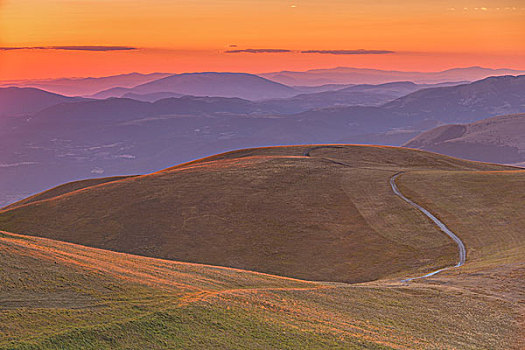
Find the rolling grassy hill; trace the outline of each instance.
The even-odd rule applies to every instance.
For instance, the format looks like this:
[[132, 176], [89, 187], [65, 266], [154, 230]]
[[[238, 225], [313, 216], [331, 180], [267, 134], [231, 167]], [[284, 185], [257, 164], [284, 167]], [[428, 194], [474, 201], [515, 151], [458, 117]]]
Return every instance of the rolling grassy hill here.
[[358, 282], [373, 280], [392, 275], [404, 275], [452, 264], [456, 256], [456, 246], [422, 216], [403, 203], [391, 192], [388, 180], [397, 172], [411, 170], [501, 170], [505, 167], [464, 161], [419, 151], [385, 147], [345, 146], [333, 148], [313, 148], [309, 157], [303, 156], [309, 147], [280, 147], [236, 151], [184, 164], [149, 175], [128, 178], [66, 193], [62, 187], [43, 194], [44, 200], [17, 203], [0, 213], [0, 228], [7, 231], [35, 235], [116, 251], [167, 259], [232, 267], [312, 280]]
[[[191, 162], [150, 175], [67, 184], [0, 211], [0, 227], [7, 231], [0, 234], [0, 348], [19, 349], [61, 348], [66, 349], [140, 348], [319, 349], [323, 348], [358, 349], [521, 349], [525, 343], [522, 281], [525, 276], [525, 237], [522, 233], [525, 171], [496, 165], [470, 162], [425, 152], [396, 148], [356, 146], [298, 147], [241, 150]], [[459, 235], [468, 248], [467, 263], [460, 268], [406, 284], [400, 279], [457, 262], [456, 247], [417, 211], [392, 194], [388, 181], [392, 175], [402, 171], [396, 184], [410, 198], [429, 209]], [[283, 276], [178, 261], [189, 251], [194, 257], [188, 260], [242, 267], [279, 274]], [[20, 234], [20, 232], [152, 256], [137, 256]], [[290, 276], [324, 280], [316, 282], [294, 279]], [[356, 284], [337, 283], [333, 281], [370, 281]], [[147, 237], [158, 245], [148, 245]]]

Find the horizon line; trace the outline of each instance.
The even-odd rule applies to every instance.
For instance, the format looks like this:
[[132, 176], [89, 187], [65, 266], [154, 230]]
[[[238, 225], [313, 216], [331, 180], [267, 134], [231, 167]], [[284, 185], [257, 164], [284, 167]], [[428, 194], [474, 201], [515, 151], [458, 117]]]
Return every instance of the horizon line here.
[[63, 79], [70, 79], [74, 80], [79, 79], [112, 77], [125, 75], [136, 74], [146, 75], [157, 74], [167, 74], [171, 75], [186, 74], [211, 73], [243, 73], [257, 75], [262, 75], [276, 73], [286, 73], [290, 72], [299, 73], [308, 72], [318, 70], [348, 69], [369, 70], [373, 70], [387, 72], [416, 73], [440, 73], [455, 69], [466, 69], [477, 68], [495, 70], [510, 70], [525, 74], [525, 69], [505, 67], [499, 67], [497, 68], [485, 66], [475, 66], [454, 66], [450, 68], [439, 70], [424, 71], [420, 70], [411, 71], [409, 70], [399, 70], [385, 69], [370, 67], [336, 66], [317, 68], [313, 68], [305, 70], [284, 70], [264, 72], [250, 73], [243, 71], [226, 70], [222, 71], [194, 71], [172, 72], [150, 71], [129, 71], [107, 75], [72, 76], [49, 77], [43, 78], [35, 78], [0, 80], [0, 83], [4, 85], [6, 84], [27, 81], [39, 81], [39, 82]]

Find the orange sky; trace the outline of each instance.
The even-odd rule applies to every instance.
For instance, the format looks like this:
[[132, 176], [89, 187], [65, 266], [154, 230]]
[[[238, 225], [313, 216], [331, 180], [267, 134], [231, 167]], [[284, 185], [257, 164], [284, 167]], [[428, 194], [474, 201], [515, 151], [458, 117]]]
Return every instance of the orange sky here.
[[[525, 3], [521, 0], [484, 1], [474, 0], [376, 0], [198, 0], [0, 0], [0, 47], [69, 46], [91, 45], [132, 46], [139, 50], [94, 52], [87, 51], [33, 50], [0, 51], [0, 80], [68, 76], [96, 76], [134, 71], [148, 72], [155, 71], [175, 72], [190, 71], [240, 71], [257, 72], [288, 69], [303, 69], [338, 66], [349, 66], [409, 70], [438, 70], [452, 67], [476, 65], [525, 69]], [[226, 54], [231, 45], [237, 45], [237, 49], [340, 50], [390, 50], [396, 53], [379, 55], [342, 55], [287, 53], [275, 54]]]

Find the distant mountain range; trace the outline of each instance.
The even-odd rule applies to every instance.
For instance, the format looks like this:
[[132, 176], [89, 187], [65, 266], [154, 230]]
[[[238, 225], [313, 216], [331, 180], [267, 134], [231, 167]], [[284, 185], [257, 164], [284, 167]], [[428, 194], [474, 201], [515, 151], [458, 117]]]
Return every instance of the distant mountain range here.
[[407, 95], [378, 107], [353, 106], [347, 107], [338, 107], [308, 111], [297, 115], [298, 118], [304, 121], [320, 121], [345, 123], [351, 130], [347, 130], [348, 135], [374, 134], [386, 132], [390, 133], [394, 130], [425, 130], [446, 122], [470, 122], [493, 116], [504, 114], [520, 113], [525, 111], [525, 75], [515, 77], [511, 76], [493, 77], [472, 83], [457, 86], [423, 89]]
[[153, 73], [149, 74], [132, 73], [128, 74], [94, 78], [95, 77], [84, 78], [68, 78], [41, 80], [24, 80], [18, 81], [0, 82], [0, 86], [34, 87], [48, 91], [69, 96], [87, 96], [109, 88], [118, 87], [129, 88], [168, 76], [168, 73]]
[[[339, 143], [353, 143], [401, 145], [423, 131], [444, 123], [465, 123], [500, 114], [525, 113], [524, 76], [490, 78], [467, 85], [422, 89], [380, 106], [333, 107], [297, 112], [290, 111], [290, 102], [284, 99], [280, 105], [276, 100], [254, 102], [237, 98], [186, 97], [163, 99], [154, 103], [118, 98], [62, 103], [47, 108], [26, 118], [12, 117], [0, 117], [0, 193], [4, 204], [63, 182], [90, 177], [146, 173], [211, 154], [234, 149], [272, 145]], [[368, 87], [357, 87], [346, 92], [383, 91], [387, 89], [409, 89], [416, 88], [408, 82], [398, 86]]]
[[275, 99], [262, 101], [264, 104], [276, 106], [291, 113], [297, 113], [309, 110], [341, 106], [351, 106], [355, 105], [366, 106], [379, 106], [410, 93], [426, 88], [442, 86], [449, 86], [458, 85], [461, 83], [422, 84], [417, 84], [410, 82], [394, 82], [377, 85], [365, 84], [353, 85], [339, 89], [313, 93], [305, 93], [286, 99]]
[[[430, 87], [456, 85], [460, 83], [422, 84], [415, 84], [411, 82], [396, 82], [377, 85], [366, 84], [356, 85], [327, 85], [315, 88], [301, 88], [295, 89], [292, 97], [259, 100], [257, 109], [266, 112], [284, 114], [290, 114], [304, 112], [309, 110], [333, 107], [358, 105], [365, 106], [378, 106], [415, 91]], [[169, 92], [136, 93], [131, 89], [119, 87], [113, 88], [91, 95], [91, 99], [105, 99], [115, 97], [121, 97], [146, 102], [154, 102], [164, 99], [181, 97], [185, 95], [184, 91], [197, 95], [229, 95], [224, 91], [229, 88], [221, 83], [230, 79], [232, 75], [220, 73], [205, 76], [210, 83], [202, 83], [203, 75], [191, 75], [181, 78], [186, 81], [191, 80], [196, 84], [191, 85], [181, 84], [180, 77], [171, 77], [167, 83], [162, 81], [158, 84], [166, 84], [174, 89], [181, 88], [181, 93]], [[45, 108], [59, 103], [85, 101], [90, 100], [85, 98], [73, 98], [48, 92], [34, 88], [0, 88], [0, 99], [4, 98], [5, 102], [0, 107], [0, 115], [14, 115], [35, 113]], [[253, 75], [236, 75], [234, 81], [229, 82], [230, 86], [243, 85], [245, 89], [238, 88], [232, 95], [239, 95], [247, 97], [255, 97], [254, 91], [259, 91], [258, 97], [277, 95], [288, 96], [292, 90], [274, 83], [266, 81]], [[300, 93], [300, 91], [308, 91], [308, 93]]]
[[[287, 71], [255, 75], [240, 73], [187, 73], [181, 74], [159, 73], [144, 74], [134, 73], [103, 77], [8, 81], [0, 82], [0, 87], [14, 86], [19, 87], [33, 87], [64, 95], [100, 98], [117, 97], [133, 97], [125, 95], [129, 93], [135, 98], [151, 102], [158, 98], [155, 94], [163, 93], [163, 98], [185, 95], [228, 97], [237, 97], [254, 100], [291, 97], [296, 95], [339, 90], [354, 85], [371, 84], [375, 85], [393, 82], [409, 81], [418, 84], [434, 84], [450, 82], [467, 82], [479, 80], [491, 76], [514, 75], [525, 74], [525, 71], [509, 69], [493, 69], [480, 67], [456, 68], [438, 72], [407, 72], [345, 67], [326, 69], [319, 69], [302, 72]], [[136, 95], [146, 95], [140, 98]]]
[[421, 90], [384, 105], [385, 109], [398, 112], [417, 121], [424, 119], [452, 122], [469, 122], [491, 116], [516, 113], [521, 112], [525, 105], [525, 75], [520, 76], [513, 76], [491, 77], [473, 83], [450, 87], [446, 87]]
[[[233, 76], [228, 73], [205, 73], [201, 74], [189, 74], [182, 76], [173, 76], [146, 84], [146, 87], [140, 86], [130, 89], [117, 87], [100, 92], [89, 97], [100, 99], [115, 97], [129, 98], [147, 102], [152, 102], [171, 97], [180, 97], [184, 95], [203, 96], [235, 97], [258, 101], [286, 113], [297, 113], [309, 110], [329, 107], [357, 105], [375, 106], [380, 105], [420, 89], [432, 87], [457, 85], [461, 82], [450, 82], [438, 84], [415, 84], [411, 82], [396, 82], [377, 85], [366, 84], [354, 85], [326, 85], [314, 88], [298, 87], [293, 89], [263, 80], [256, 76], [246, 74]], [[266, 98], [269, 96], [277, 96], [277, 98]], [[144, 93], [144, 91], [157, 91], [155, 92]]]
[[0, 88], [0, 117], [8, 115], [26, 115], [35, 113], [41, 110], [54, 105], [67, 102], [77, 102], [83, 100], [82, 98], [76, 98], [68, 97], [33, 88], [24, 88], [11, 87], [7, 88]]
[[489, 118], [469, 124], [460, 124], [444, 125], [425, 132], [406, 143], [406, 147], [421, 149], [467, 159], [480, 161], [513, 164], [525, 166], [525, 114], [514, 114]]
[[168, 92], [162, 92], [146, 94], [142, 94], [132, 93], [129, 92], [124, 94], [120, 97], [124, 98], [128, 98], [140, 101], [147, 102], [154, 102], [158, 101], [162, 99], [171, 98], [183, 97], [185, 95], [181, 94], [174, 93]]
[[398, 81], [411, 81], [415, 83], [438, 83], [452, 81], [473, 81], [483, 79], [490, 76], [513, 75], [525, 74], [525, 71], [506, 69], [494, 69], [479, 67], [457, 68], [436, 72], [418, 72], [390, 71], [371, 69], [344, 67], [337, 68], [308, 70], [304, 72], [286, 71], [260, 74], [262, 77], [291, 86], [313, 86], [327, 84], [379, 84]]
[[[284, 98], [293, 96], [299, 94], [300, 92], [288, 86], [265, 79], [256, 75], [243, 73], [218, 73], [210, 72], [208, 73], [188, 73], [172, 75], [127, 89], [121, 89], [117, 90], [113, 97], [121, 97], [127, 93], [138, 94], [145, 95], [143, 94], [171, 93], [181, 95], [203, 96], [226, 97], [236, 97], [251, 100], [262, 100], [272, 98]], [[103, 91], [94, 96], [109, 97], [107, 91]]]
[[159, 92], [142, 94], [130, 92], [128, 88], [117, 87], [113, 88], [99, 92], [88, 97], [95, 99], [120, 98], [128, 98], [133, 99], [138, 101], [149, 102], [155, 102], [161, 99], [176, 97], [181, 97], [185, 95], [171, 92]]

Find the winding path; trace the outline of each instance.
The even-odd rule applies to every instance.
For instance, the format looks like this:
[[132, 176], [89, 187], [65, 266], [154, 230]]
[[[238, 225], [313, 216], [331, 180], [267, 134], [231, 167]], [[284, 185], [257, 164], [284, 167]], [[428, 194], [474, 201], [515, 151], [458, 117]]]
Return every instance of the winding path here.
[[[459, 251], [459, 261], [455, 266], [451, 266], [436, 270], [422, 276], [408, 278], [401, 281], [408, 282], [413, 280], [425, 278], [433, 276], [443, 271], [453, 268], [461, 267], [466, 262], [466, 249], [464, 244], [458, 236], [453, 232], [441, 221], [426, 209], [409, 199], [400, 191], [395, 182], [395, 180], [404, 172], [400, 172], [391, 177], [390, 182], [391, 187], [394, 193], [399, 197], [412, 206], [417, 209], [434, 222], [438, 228], [453, 240], [457, 244]], [[304, 151], [303, 155], [307, 157], [311, 157], [311, 152], [318, 149], [329, 148], [342, 148], [342, 146], [333, 145], [331, 146], [316, 146], [309, 148]], [[329, 159], [326, 159], [332, 162], [344, 166], [351, 167], [350, 165]]]
[[393, 176], [390, 180], [390, 184], [394, 193], [406, 202], [420, 211], [426, 216], [432, 220], [439, 228], [443, 232], [447, 235], [457, 244], [459, 251], [459, 262], [454, 266], [444, 268], [434, 271], [422, 276], [410, 278], [403, 280], [405, 282], [412, 281], [412, 280], [430, 277], [450, 268], [456, 268], [461, 266], [465, 264], [466, 258], [466, 249], [464, 244], [458, 236], [454, 233], [442, 222], [426, 209], [404, 196], [396, 185], [395, 181], [402, 173], [402, 172]]

